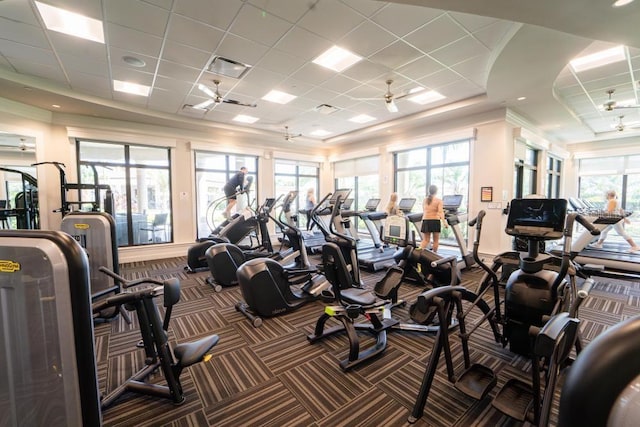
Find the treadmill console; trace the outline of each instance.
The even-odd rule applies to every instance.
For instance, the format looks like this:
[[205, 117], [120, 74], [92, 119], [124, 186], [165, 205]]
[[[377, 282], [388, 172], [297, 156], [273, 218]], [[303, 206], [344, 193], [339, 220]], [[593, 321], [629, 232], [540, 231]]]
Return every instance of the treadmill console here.
[[373, 199], [369, 199], [366, 204], [364, 210], [372, 212], [376, 210], [381, 200], [382, 199], [376, 198], [371, 198]]
[[535, 240], [549, 240], [560, 239], [563, 235], [563, 233], [567, 210], [567, 201], [564, 199], [513, 199], [510, 204], [509, 214], [505, 231], [509, 235]]
[[443, 209], [448, 212], [457, 212], [461, 205], [463, 199], [463, 195], [445, 195], [442, 199], [443, 205]]
[[391, 215], [386, 218], [385, 223], [383, 239], [383, 242], [390, 245], [403, 246], [407, 246], [408, 238], [407, 221], [404, 216], [396, 215]]
[[348, 198], [344, 200], [340, 207], [341, 210], [350, 210], [354, 200], [353, 198]]
[[402, 212], [406, 214], [410, 213], [413, 208], [415, 204], [416, 200], [415, 198], [403, 198], [399, 201], [398, 208], [401, 212]]
[[351, 189], [336, 189], [329, 199], [329, 206], [335, 206], [336, 203], [339, 197], [341, 203], [344, 203], [347, 199], [351, 191]]

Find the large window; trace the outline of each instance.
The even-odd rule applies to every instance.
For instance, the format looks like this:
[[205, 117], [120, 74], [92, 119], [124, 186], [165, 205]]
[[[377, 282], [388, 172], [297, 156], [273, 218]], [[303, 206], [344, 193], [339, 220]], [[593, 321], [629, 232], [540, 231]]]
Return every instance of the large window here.
[[516, 143], [514, 178], [514, 198], [522, 198], [533, 194], [537, 194], [538, 188], [537, 180], [539, 151], [520, 142]]
[[[305, 207], [306, 197], [308, 190], [312, 189], [317, 201], [322, 197], [318, 194], [319, 186], [319, 164], [311, 162], [300, 162], [288, 160], [276, 159], [275, 164], [275, 196], [278, 197], [286, 194], [291, 191], [298, 191], [298, 196], [292, 209], [296, 211]], [[305, 217], [299, 220], [306, 221]], [[299, 224], [304, 228], [305, 224]]]
[[[345, 188], [352, 189], [349, 198], [353, 199], [352, 210], [363, 210], [368, 200], [372, 198], [380, 198], [379, 179], [379, 156], [370, 156], [361, 158], [337, 162], [334, 165], [335, 189], [341, 189]], [[363, 220], [358, 217], [353, 217], [357, 219], [355, 226], [360, 230], [365, 231], [365, 226]], [[382, 210], [385, 204], [385, 200], [380, 202], [378, 210]]]
[[[126, 246], [153, 243], [167, 243], [172, 241], [171, 189], [170, 180], [170, 149], [117, 143], [100, 142], [77, 140], [78, 171], [79, 181], [82, 184], [97, 185], [109, 185], [113, 195], [117, 240], [118, 246]], [[102, 205], [107, 189], [101, 189], [98, 201], [92, 189], [83, 189], [79, 199], [84, 202], [96, 202]], [[83, 204], [84, 209], [92, 206]]]
[[224, 219], [222, 214], [226, 205], [226, 199], [223, 188], [228, 180], [243, 167], [248, 168], [247, 182], [251, 182], [249, 191], [237, 197], [236, 211], [241, 211], [250, 204], [255, 205], [256, 190], [255, 179], [257, 175], [257, 157], [218, 153], [195, 151], [196, 178], [197, 236], [201, 238], [208, 236], [215, 227], [221, 223]]
[[[427, 193], [427, 188], [431, 185], [436, 185], [439, 189], [438, 196], [451, 195], [463, 195], [460, 211], [466, 211], [468, 203], [470, 148], [470, 140], [462, 140], [395, 153], [395, 190], [400, 198], [416, 198], [416, 203], [414, 211], [420, 211], [422, 207], [422, 202]], [[455, 244], [454, 237], [450, 229], [444, 228], [440, 238], [446, 242]], [[466, 235], [466, 228], [463, 226], [463, 234]]]
[[562, 160], [559, 159], [552, 156], [548, 156], [547, 175], [547, 183], [546, 196], [549, 198], [560, 198], [560, 187], [562, 167]]

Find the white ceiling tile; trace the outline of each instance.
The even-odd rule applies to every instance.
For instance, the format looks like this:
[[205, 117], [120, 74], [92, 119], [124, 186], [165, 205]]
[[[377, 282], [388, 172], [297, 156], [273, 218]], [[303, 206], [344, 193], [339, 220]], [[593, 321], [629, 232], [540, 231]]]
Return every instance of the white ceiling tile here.
[[299, 26], [334, 42], [340, 39], [346, 34], [361, 23], [364, 19], [363, 17], [337, 0], [325, 0], [315, 4], [313, 8], [309, 13], [302, 17], [298, 23]]
[[137, 106], [146, 107], [147, 97], [130, 94], [122, 92], [114, 91], [113, 94], [113, 100], [125, 102]]
[[158, 57], [162, 46], [162, 38], [158, 37], [139, 31], [107, 22], [106, 29], [109, 45], [113, 46], [133, 52], [154, 57]]
[[253, 67], [247, 75], [240, 80], [237, 85], [237, 89], [245, 93], [254, 93], [261, 97], [273, 89], [284, 80], [287, 76], [263, 69], [259, 67]]
[[339, 93], [328, 89], [324, 87], [315, 87], [305, 94], [306, 97], [315, 101], [318, 101], [318, 104], [323, 103], [328, 101], [326, 100], [333, 100], [336, 96], [340, 95]]
[[474, 83], [462, 80], [438, 88], [439, 93], [447, 97], [447, 99], [433, 105], [444, 105], [451, 102], [468, 98], [482, 94], [486, 91], [483, 88], [476, 85]]
[[302, 96], [317, 86], [294, 77], [288, 77], [279, 83], [274, 89], [282, 91], [298, 97]]
[[233, 33], [265, 45], [271, 46], [277, 41], [290, 29], [292, 24], [276, 16], [269, 13], [264, 13], [259, 9], [250, 5], [245, 5], [240, 11], [230, 30]]
[[224, 32], [208, 25], [179, 15], [173, 14], [170, 20], [169, 27], [167, 34], [167, 39], [204, 51], [211, 52], [216, 48], [224, 35]]
[[459, 75], [448, 69], [444, 69], [418, 80], [420, 81], [425, 87], [436, 90], [439, 88], [455, 82], [459, 82], [463, 80]]
[[167, 10], [171, 10], [174, 0], [143, 0], [144, 2], [152, 4]]
[[5, 39], [32, 46], [46, 49], [50, 47], [44, 32], [39, 26], [30, 25], [6, 19], [0, 17], [0, 39]]
[[206, 66], [211, 55], [207, 52], [200, 50], [168, 40], [167, 40], [164, 46], [161, 59], [185, 65], [190, 67], [203, 69]]
[[340, 0], [344, 5], [357, 11], [365, 16], [370, 17], [382, 8], [386, 4], [383, 2], [373, 2], [369, 0]]
[[499, 46], [499, 45], [515, 24], [505, 21], [498, 21], [473, 33], [474, 36], [488, 48], [492, 50]]
[[78, 72], [74, 70], [69, 72], [72, 89], [87, 94], [101, 97], [106, 99], [110, 99], [112, 95], [112, 90], [111, 83], [108, 78], [95, 77], [95, 75]]
[[252, 65], [256, 63], [264, 56], [268, 49], [267, 47], [247, 39], [238, 37], [232, 34], [228, 34], [215, 52], [215, 54], [236, 61], [246, 64]]
[[336, 74], [335, 72], [326, 68], [313, 63], [307, 63], [296, 72], [292, 74], [292, 77], [299, 80], [316, 85], [320, 85], [321, 84], [332, 77]]
[[245, 2], [241, 0], [231, 0], [217, 1], [213, 8], [211, 0], [175, 0], [174, 12], [200, 21], [226, 31]]
[[484, 55], [480, 55], [452, 66], [453, 69], [467, 79], [471, 81], [478, 86], [485, 87], [488, 74], [488, 66], [490, 58], [490, 53], [485, 53]]
[[11, 61], [11, 59], [18, 59], [23, 61], [52, 66], [57, 66], [58, 62], [53, 52], [47, 49], [43, 49], [9, 41], [0, 39], [0, 51], [3, 56]]
[[364, 84], [366, 85], [361, 85], [345, 93], [349, 97], [353, 99], [358, 100], [373, 98], [378, 98], [383, 99], [384, 94], [386, 91], [386, 86], [384, 92], [381, 88], [370, 85]]
[[131, 68], [126, 67], [112, 66], [112, 79], [117, 80], [140, 84], [142, 85], [151, 86], [153, 82], [153, 74], [139, 71]]
[[147, 72], [154, 73], [156, 69], [158, 60], [156, 57], [152, 57], [144, 55], [138, 53], [115, 47], [110, 47], [110, 58], [111, 64], [126, 67], [133, 67], [129, 64], [122, 59], [126, 56], [134, 57], [141, 60], [145, 62], [145, 65], [142, 67], [134, 67], [135, 68]]
[[364, 59], [346, 70], [342, 72], [342, 74], [361, 83], [365, 83], [373, 79], [379, 79], [383, 76], [391, 75], [393, 70], [389, 67], [381, 64], [374, 63], [366, 59]]
[[160, 61], [160, 64], [158, 68], [158, 75], [177, 80], [184, 82], [193, 82], [197, 80], [201, 72], [201, 69], [190, 67], [180, 64], [172, 62], [166, 61]]
[[299, 57], [274, 49], [270, 49], [267, 53], [256, 65], [267, 70], [285, 75], [289, 75], [299, 69], [306, 62]]
[[455, 12], [448, 12], [449, 16], [455, 21], [462, 25], [466, 30], [472, 33], [480, 29], [491, 25], [499, 21], [495, 18], [482, 16], [463, 13]]
[[[405, 37], [406, 41], [424, 52], [428, 53], [449, 44], [454, 41], [466, 36], [468, 34], [455, 23], [447, 15], [443, 15]], [[437, 33], [437, 37], [433, 36]]]
[[31, 62], [18, 58], [9, 58], [9, 60], [18, 73], [40, 77], [46, 80], [62, 83], [66, 87], [68, 86], [66, 77], [59, 66]]
[[14, 70], [10, 63], [2, 56], [0, 56], [0, 67], [2, 67], [11, 71], [15, 71]]
[[381, 25], [399, 37], [403, 37], [407, 34], [433, 20], [444, 13], [444, 11], [418, 6], [404, 5], [402, 4], [390, 3], [371, 18], [373, 21]]
[[352, 79], [340, 74], [334, 76], [325, 82], [321, 86], [324, 88], [334, 92], [341, 93], [346, 92], [351, 89], [354, 85], [359, 83]]
[[311, 60], [332, 46], [334, 44], [328, 40], [299, 27], [295, 27], [288, 33], [277, 43], [276, 48], [290, 54], [295, 55], [304, 60]]
[[443, 69], [443, 65], [434, 60], [428, 56], [424, 56], [402, 67], [397, 70], [399, 74], [403, 75], [410, 79], [417, 80], [425, 76], [433, 73], [442, 69]]
[[159, 7], [150, 4], [135, 0], [110, 0], [105, 3], [106, 13], [106, 21], [147, 33], [156, 36], [163, 37], [166, 30], [169, 17], [169, 12]]
[[181, 97], [177, 97], [173, 91], [155, 88], [147, 100], [147, 106], [153, 109], [170, 113], [175, 113], [182, 109], [183, 103]]
[[415, 60], [423, 55], [422, 53], [411, 46], [402, 41], [398, 41], [381, 50], [369, 58], [372, 62], [391, 68], [398, 68]]
[[489, 51], [486, 47], [471, 36], [467, 36], [456, 41], [444, 48], [433, 51], [428, 55], [447, 66], [451, 66], [460, 62], [462, 62], [476, 56], [489, 54]]
[[297, 22], [305, 13], [309, 12], [310, 3], [302, 1], [280, 0], [250, 0], [249, 3], [264, 11], [279, 17], [293, 23]]
[[84, 74], [92, 75], [98, 77], [108, 78], [109, 74], [109, 66], [106, 60], [94, 60], [88, 61], [83, 57], [79, 57], [66, 53], [59, 54], [59, 57], [65, 70], [72, 70]]
[[49, 36], [56, 52], [60, 54], [68, 54], [85, 58], [85, 60], [106, 61], [107, 59], [107, 50], [105, 44], [99, 43], [60, 33], [50, 31]]
[[391, 44], [398, 39], [388, 32], [383, 30], [380, 26], [369, 21], [365, 21], [360, 25], [337, 42], [337, 44], [363, 57], [367, 57], [378, 51], [382, 48]]
[[5, 17], [10, 17], [11, 20], [15, 22], [20, 22], [39, 27], [40, 23], [33, 10], [31, 7], [30, 2], [26, 1], [14, 1], [0, 1], [0, 16]]

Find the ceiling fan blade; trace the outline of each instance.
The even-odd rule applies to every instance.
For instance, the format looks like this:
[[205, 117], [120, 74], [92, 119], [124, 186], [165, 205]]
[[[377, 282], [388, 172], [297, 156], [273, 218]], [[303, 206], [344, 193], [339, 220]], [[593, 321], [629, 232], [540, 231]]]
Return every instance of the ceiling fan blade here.
[[198, 84], [198, 88], [203, 92], [212, 98], [217, 98], [217, 94], [210, 89], [210, 88], [203, 84]]
[[213, 104], [214, 104], [214, 100], [210, 99], [208, 100], [207, 100], [198, 104], [191, 106], [191, 108], [198, 109], [208, 109], [206, 108]]
[[244, 103], [236, 100], [223, 98], [220, 100], [224, 103], [227, 103], [240, 106], [252, 107], [257, 107], [257, 104], [253, 103], [255, 104]]
[[389, 112], [394, 113], [398, 112], [399, 111], [397, 106], [395, 103], [394, 99], [389, 99], [391, 100], [386, 101], [386, 107]]

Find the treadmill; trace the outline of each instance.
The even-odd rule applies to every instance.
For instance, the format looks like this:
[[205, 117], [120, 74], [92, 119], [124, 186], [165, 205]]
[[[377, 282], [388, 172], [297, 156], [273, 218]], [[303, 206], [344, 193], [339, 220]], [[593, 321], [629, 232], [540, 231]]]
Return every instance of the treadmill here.
[[[398, 247], [381, 244], [380, 229], [382, 226], [382, 220], [387, 217], [386, 212], [373, 212], [362, 216], [374, 242], [374, 247], [368, 250], [359, 251], [358, 255], [359, 263], [361, 267], [374, 272], [395, 264], [394, 255]], [[398, 208], [405, 216], [410, 214], [416, 201], [416, 198], [404, 198], [399, 201]], [[375, 245], [378, 241], [378, 246]]]

